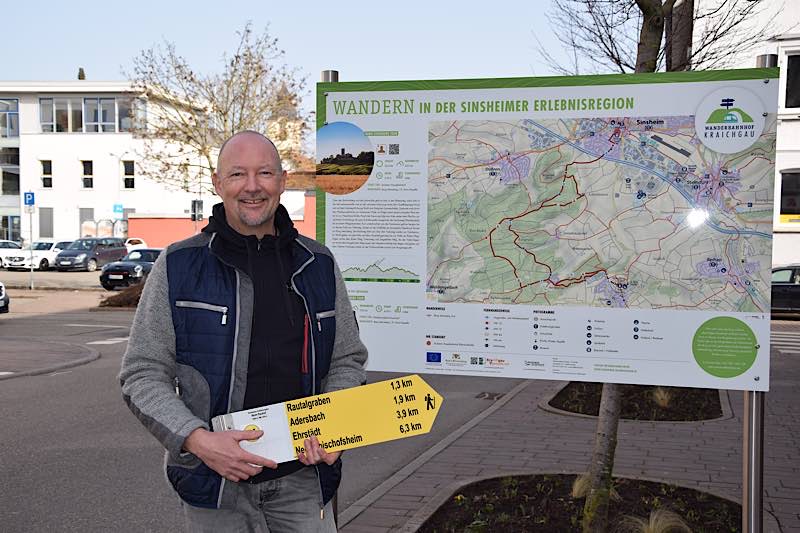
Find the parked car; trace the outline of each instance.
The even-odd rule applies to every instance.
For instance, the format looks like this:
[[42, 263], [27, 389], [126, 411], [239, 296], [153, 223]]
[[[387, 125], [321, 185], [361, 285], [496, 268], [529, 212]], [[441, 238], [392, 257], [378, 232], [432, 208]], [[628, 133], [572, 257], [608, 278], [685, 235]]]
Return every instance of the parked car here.
[[96, 271], [97, 267], [120, 259], [126, 255], [127, 251], [123, 240], [119, 238], [105, 237], [107, 238], [83, 238], [73, 241], [66, 250], [59, 253], [56, 258], [56, 267], [59, 271], [74, 270], [84, 270], [90, 272]]
[[124, 242], [128, 252], [130, 252], [136, 249], [147, 248], [147, 243], [143, 239], [139, 238], [131, 237]]
[[17, 254], [22, 248], [20, 244], [16, 242], [8, 240], [0, 240], [0, 266], [5, 266], [6, 261], [6, 257]]
[[0, 313], [8, 313], [10, 308], [10, 299], [4, 285], [0, 281]]
[[[54, 266], [58, 253], [67, 248], [71, 243], [71, 241], [38, 241], [33, 243], [33, 269], [46, 270]], [[19, 255], [11, 255], [6, 258], [6, 268], [9, 270], [23, 269], [28, 271], [31, 267], [31, 248], [25, 247], [19, 251]]]
[[800, 264], [793, 264], [772, 269], [771, 291], [771, 308], [773, 313], [800, 313]]
[[125, 287], [142, 282], [150, 272], [154, 263], [163, 249], [147, 248], [140, 248], [132, 251], [121, 260], [105, 265], [102, 269], [100, 280], [101, 285], [107, 290], [112, 290], [117, 287]]

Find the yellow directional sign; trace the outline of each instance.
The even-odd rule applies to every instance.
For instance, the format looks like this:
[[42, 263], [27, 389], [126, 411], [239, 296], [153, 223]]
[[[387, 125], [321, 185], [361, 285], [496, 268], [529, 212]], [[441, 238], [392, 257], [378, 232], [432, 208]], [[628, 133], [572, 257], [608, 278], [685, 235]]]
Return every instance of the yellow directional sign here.
[[410, 375], [390, 380], [220, 416], [212, 421], [215, 431], [230, 429], [262, 429], [265, 435], [255, 441], [241, 442], [242, 447], [253, 453], [281, 462], [295, 460], [298, 452], [304, 451], [303, 443], [306, 438], [316, 436], [323, 447], [329, 452], [343, 450], [428, 433], [444, 399], [418, 375]]

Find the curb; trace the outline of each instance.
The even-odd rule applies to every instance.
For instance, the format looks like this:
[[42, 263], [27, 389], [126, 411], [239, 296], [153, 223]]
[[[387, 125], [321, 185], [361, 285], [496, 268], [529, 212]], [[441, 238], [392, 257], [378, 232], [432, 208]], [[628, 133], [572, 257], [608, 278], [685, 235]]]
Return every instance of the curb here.
[[[0, 381], [22, 377], [34, 376], [83, 365], [101, 358], [100, 352], [91, 347], [80, 345], [56, 341], [41, 340], [36, 342], [42, 343], [59, 345], [63, 346], [78, 347], [88, 352], [87, 356], [77, 359], [40, 368], [12, 374], [0, 376]], [[16, 337], [3, 337], [9, 340], [29, 341], [31, 339]]]
[[339, 514], [338, 527], [340, 529], [353, 520], [389, 491], [411, 475], [433, 457], [442, 451], [468, 431], [507, 403], [531, 384], [532, 380], [524, 380], [482, 412], [441, 440], [436, 444], [348, 507]]
[[[105, 292], [105, 289], [98, 287], [62, 286], [44, 286], [34, 285], [34, 290], [51, 291], [92, 291]], [[24, 284], [3, 282], [7, 289], [24, 290], [30, 290], [30, 284]]]
[[89, 308], [88, 309], [89, 312], [103, 312], [107, 311], [118, 312], [122, 311], [133, 312], [137, 311], [137, 307], [131, 307], [109, 306], [98, 306]]

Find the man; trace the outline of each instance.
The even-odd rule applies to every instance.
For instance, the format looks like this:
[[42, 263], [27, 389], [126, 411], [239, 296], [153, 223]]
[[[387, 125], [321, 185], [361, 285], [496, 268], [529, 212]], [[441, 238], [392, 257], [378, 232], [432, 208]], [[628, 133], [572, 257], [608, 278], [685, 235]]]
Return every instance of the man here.
[[223, 203], [215, 205], [207, 227], [199, 235], [172, 245], [158, 259], [149, 276], [137, 310], [120, 374], [123, 396], [132, 411], [167, 450], [166, 468], [168, 479], [181, 498], [189, 531], [335, 531], [330, 501], [342, 477], [339, 453], [327, 453], [315, 438], [306, 440], [298, 461], [280, 464], [242, 450], [239, 441], [259, 437], [263, 432], [209, 431], [210, 419], [218, 415], [359, 385], [365, 380], [363, 367], [367, 357], [340, 272], [328, 248], [298, 234], [285, 208], [278, 203], [287, 178], [274, 143], [254, 131], [237, 133], [222, 145], [212, 181]]

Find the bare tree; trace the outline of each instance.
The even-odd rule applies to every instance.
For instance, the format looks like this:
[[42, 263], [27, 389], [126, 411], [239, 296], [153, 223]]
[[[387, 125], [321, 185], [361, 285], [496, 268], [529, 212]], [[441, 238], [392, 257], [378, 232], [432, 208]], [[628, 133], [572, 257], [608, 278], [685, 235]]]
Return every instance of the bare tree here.
[[537, 50], [549, 68], [556, 73], [567, 75], [602, 73], [624, 73], [669, 70], [705, 70], [726, 68], [774, 33], [781, 32], [790, 28], [775, 28], [775, 17], [780, 11], [780, 6], [769, 9], [765, 0], [553, 0], [552, 8], [547, 16], [561, 49], [566, 51], [569, 57], [568, 63], [559, 58], [537, 38]]
[[223, 53], [221, 73], [198, 73], [177, 51], [175, 44], [167, 41], [143, 51], [134, 59], [132, 72], [128, 74], [136, 91], [146, 100], [146, 112], [133, 111], [134, 134], [144, 139], [143, 152], [139, 155], [144, 174], [170, 187], [198, 192], [211, 190], [210, 175], [214, 171], [218, 149], [227, 137], [239, 131], [254, 130], [273, 137], [282, 155], [284, 165], [291, 169], [303, 160], [303, 140], [308, 130], [307, 119], [299, 108], [306, 81], [282, 62], [284, 53], [267, 30], [256, 36], [249, 23], [238, 33], [240, 41], [232, 54]]
[[[553, 71], [567, 75], [578, 74], [582, 71], [619, 73], [714, 69], [729, 66], [739, 54], [746, 53], [768, 36], [767, 29], [774, 22], [772, 16], [764, 17], [765, 1], [759, 0], [553, 0], [553, 8], [548, 17], [552, 27], [556, 29], [556, 38], [569, 54], [570, 65], [562, 65], [539, 41], [538, 50]], [[581, 526], [585, 533], [601, 533], [607, 530], [608, 509], [612, 491], [612, 478], [621, 406], [620, 385], [604, 383], [593, 451], [587, 475], [588, 485]], [[766, 21], [761, 25], [752, 22], [760, 16]]]

